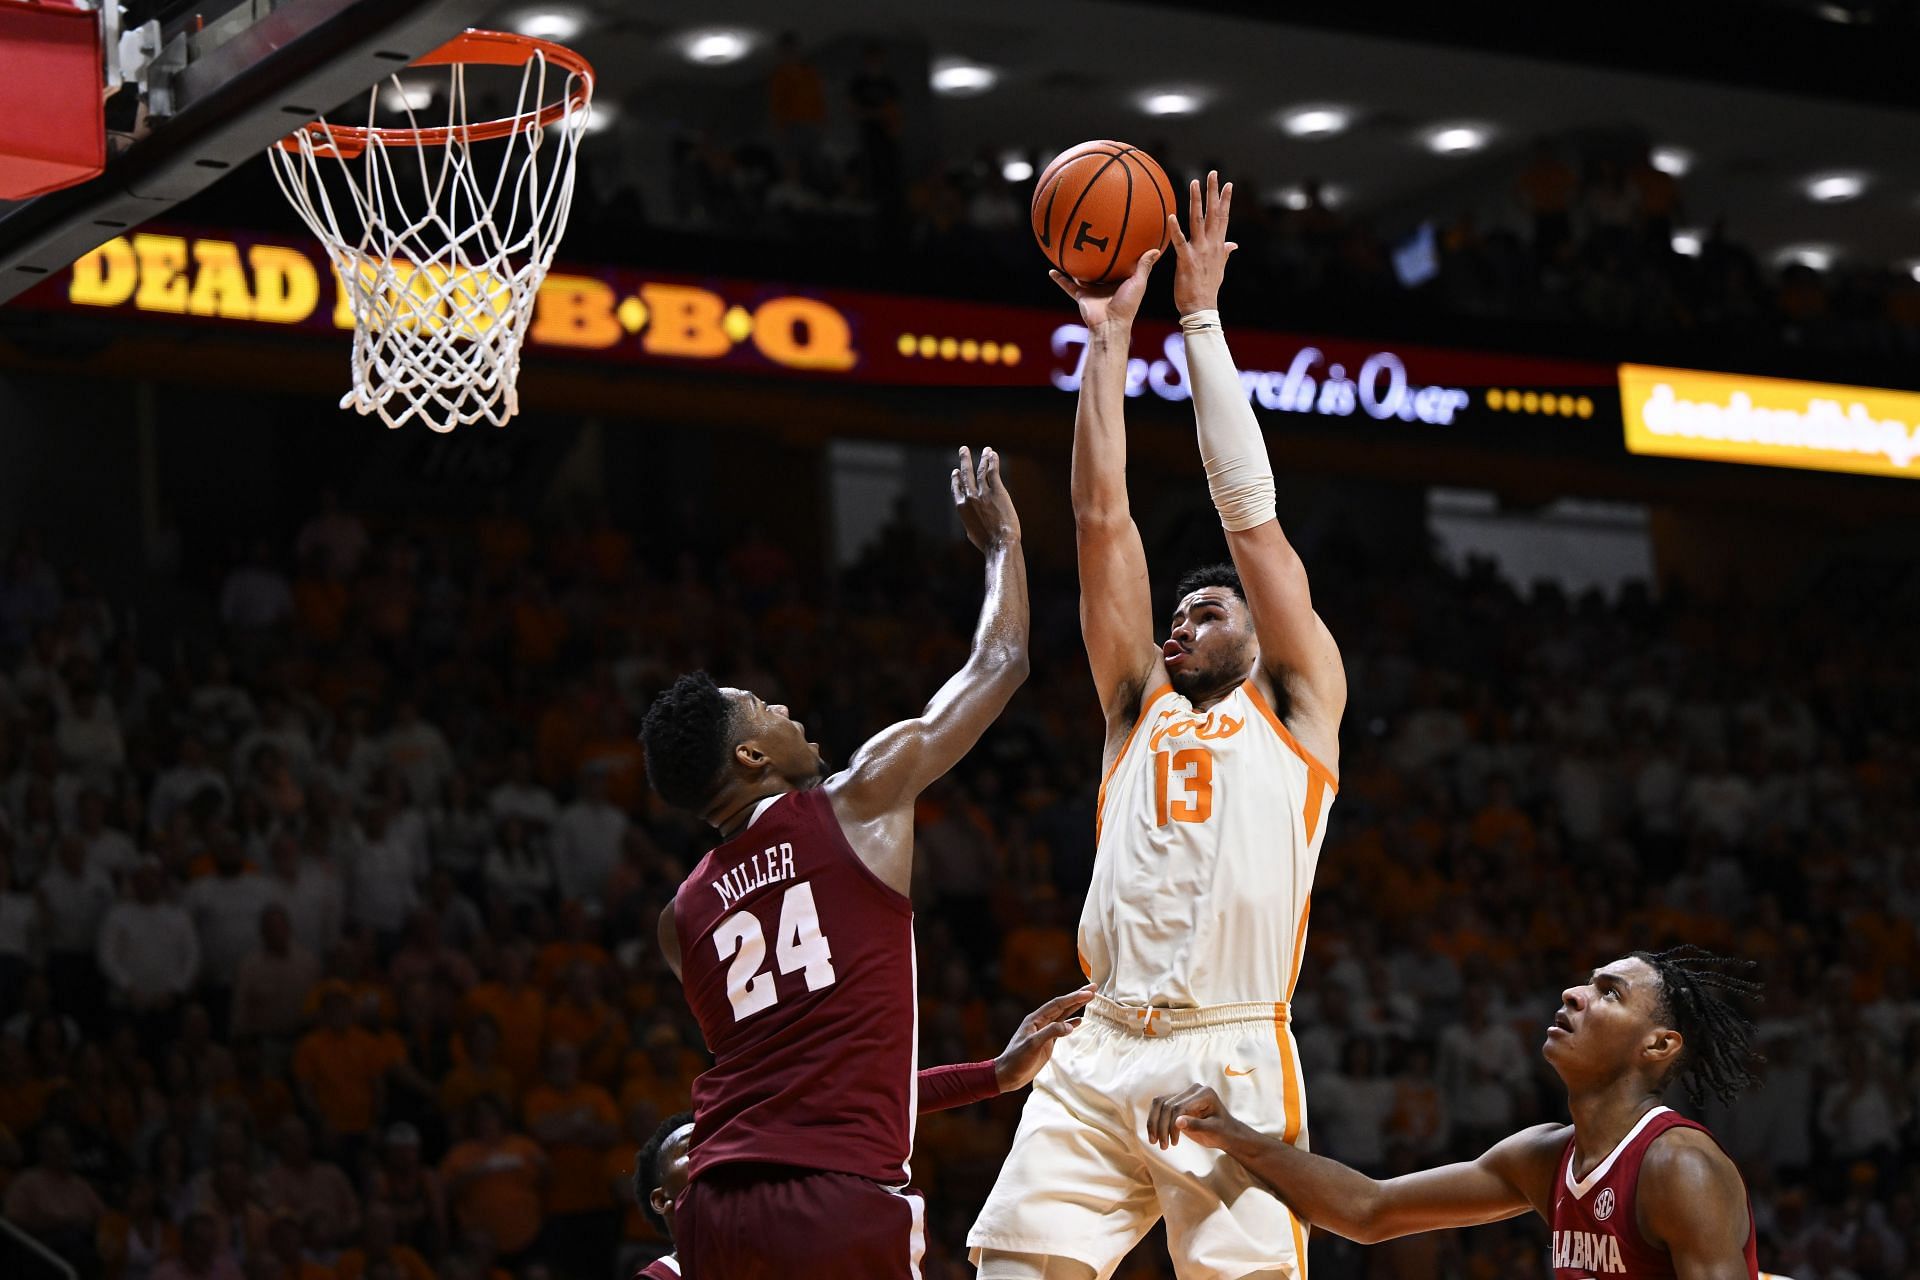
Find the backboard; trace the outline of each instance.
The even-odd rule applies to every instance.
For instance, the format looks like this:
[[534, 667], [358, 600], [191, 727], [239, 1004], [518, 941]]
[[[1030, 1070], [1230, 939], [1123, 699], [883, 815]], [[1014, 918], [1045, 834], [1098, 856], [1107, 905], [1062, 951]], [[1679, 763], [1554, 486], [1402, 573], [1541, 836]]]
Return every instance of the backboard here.
[[476, 22], [490, 0], [105, 0], [106, 58], [101, 71], [111, 149], [105, 171], [96, 179], [25, 202], [0, 204], [0, 304], [103, 243], [201, 192], [293, 131], [378, 82]]

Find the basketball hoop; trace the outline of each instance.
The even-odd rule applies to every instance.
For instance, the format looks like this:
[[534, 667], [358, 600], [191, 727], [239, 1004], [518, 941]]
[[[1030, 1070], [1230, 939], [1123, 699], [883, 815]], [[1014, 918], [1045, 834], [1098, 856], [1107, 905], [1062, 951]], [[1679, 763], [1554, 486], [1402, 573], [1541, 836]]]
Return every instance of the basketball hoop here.
[[[483, 420], [502, 426], [518, 412], [517, 379], [521, 344], [570, 211], [578, 147], [588, 122], [594, 75], [585, 58], [555, 43], [509, 33], [470, 30], [409, 66], [446, 69], [445, 124], [423, 127], [415, 113], [427, 90], [396, 75], [370, 93], [367, 127], [343, 126], [320, 120], [302, 127], [269, 151], [280, 188], [329, 252], [355, 323], [351, 390], [340, 403], [397, 428], [416, 416], [436, 432]], [[468, 113], [468, 67], [520, 68], [521, 78], [513, 115], [472, 123]], [[406, 117], [408, 127], [376, 127], [383, 98]]]

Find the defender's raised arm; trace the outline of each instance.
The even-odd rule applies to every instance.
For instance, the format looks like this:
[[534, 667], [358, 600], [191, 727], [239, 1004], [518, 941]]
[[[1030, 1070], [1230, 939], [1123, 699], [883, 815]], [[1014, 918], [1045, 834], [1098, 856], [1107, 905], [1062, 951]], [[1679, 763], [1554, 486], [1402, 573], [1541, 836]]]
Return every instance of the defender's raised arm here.
[[1029, 600], [1019, 518], [1002, 479], [999, 456], [991, 449], [983, 449], [976, 469], [968, 449], [962, 448], [951, 479], [953, 498], [968, 538], [986, 557], [985, 594], [968, 662], [940, 688], [918, 717], [898, 723], [878, 733], [859, 750], [848, 769], [827, 782], [836, 815], [856, 848], [883, 881], [906, 894], [911, 883], [912, 803], [926, 787], [950, 770], [977, 742], [1025, 680], [1029, 670]]

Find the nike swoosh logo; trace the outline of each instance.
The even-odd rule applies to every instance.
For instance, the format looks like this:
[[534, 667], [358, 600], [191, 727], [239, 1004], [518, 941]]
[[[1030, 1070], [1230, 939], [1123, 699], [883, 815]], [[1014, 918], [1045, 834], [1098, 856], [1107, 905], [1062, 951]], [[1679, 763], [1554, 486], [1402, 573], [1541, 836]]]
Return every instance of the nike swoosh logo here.
[[1230, 1077], [1243, 1077], [1252, 1075], [1258, 1068], [1248, 1069], [1244, 1071], [1238, 1071], [1228, 1066], [1225, 1070], [1225, 1074]]

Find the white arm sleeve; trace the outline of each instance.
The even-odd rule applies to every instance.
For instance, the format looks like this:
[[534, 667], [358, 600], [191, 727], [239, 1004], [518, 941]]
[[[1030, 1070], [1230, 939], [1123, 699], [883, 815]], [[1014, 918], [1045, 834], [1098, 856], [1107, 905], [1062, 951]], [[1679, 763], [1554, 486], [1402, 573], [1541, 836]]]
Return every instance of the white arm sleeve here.
[[1198, 441], [1213, 501], [1226, 531], [1241, 531], [1256, 527], [1276, 517], [1275, 484], [1265, 442], [1227, 345], [1217, 310], [1200, 310], [1181, 317], [1188, 376], [1195, 411]]

